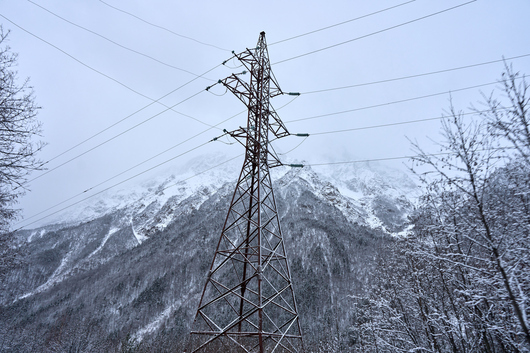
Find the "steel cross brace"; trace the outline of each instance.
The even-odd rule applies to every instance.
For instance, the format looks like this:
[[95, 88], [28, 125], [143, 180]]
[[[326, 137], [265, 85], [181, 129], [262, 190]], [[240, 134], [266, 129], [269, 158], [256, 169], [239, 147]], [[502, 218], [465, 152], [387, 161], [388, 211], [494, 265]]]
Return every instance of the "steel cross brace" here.
[[201, 296], [192, 331], [192, 352], [235, 349], [234, 352], [262, 353], [299, 353], [304, 351], [297, 307], [278, 214], [269, 169], [282, 164], [270, 147], [270, 133], [277, 139], [288, 136], [289, 132], [270, 104], [270, 98], [284, 93], [272, 76], [264, 32], [261, 32], [257, 47], [234, 55], [250, 73], [250, 82], [243, 81], [240, 74], [232, 74], [220, 82], [248, 107], [248, 125], [227, 133], [243, 145], [246, 149], [245, 158]]

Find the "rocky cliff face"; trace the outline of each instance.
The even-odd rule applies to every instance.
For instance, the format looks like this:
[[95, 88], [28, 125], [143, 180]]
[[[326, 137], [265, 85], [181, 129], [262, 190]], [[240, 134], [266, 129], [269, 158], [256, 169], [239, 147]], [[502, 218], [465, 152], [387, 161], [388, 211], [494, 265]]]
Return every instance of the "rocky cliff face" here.
[[[181, 172], [114, 195], [105, 195], [56, 219], [55, 223], [17, 233], [18, 245], [24, 261], [9, 273], [1, 299], [3, 351], [31, 351], [32, 347], [80, 347], [80, 351], [111, 349], [133, 342], [175, 344], [187, 337], [208, 267], [225, 218], [234, 185], [234, 166], [213, 170], [196, 178], [185, 179], [212, 164], [212, 159], [206, 158], [184, 168]], [[275, 174], [274, 188], [301, 317], [303, 332], [308, 342], [316, 342], [335, 335], [346, 344], [356, 339], [350, 328], [358, 320], [353, 299], [364, 291], [374, 265], [373, 259], [381, 244], [407, 229], [407, 216], [413, 207], [409, 196], [415, 192], [415, 186], [406, 175], [393, 171], [363, 167], [344, 166], [319, 170], [309, 168], [281, 170]]]

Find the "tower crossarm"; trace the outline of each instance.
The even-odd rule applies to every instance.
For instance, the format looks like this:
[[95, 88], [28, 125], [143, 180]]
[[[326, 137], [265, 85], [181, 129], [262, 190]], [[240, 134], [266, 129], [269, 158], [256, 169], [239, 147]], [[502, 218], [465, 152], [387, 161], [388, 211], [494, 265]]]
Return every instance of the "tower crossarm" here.
[[[230, 76], [218, 82], [222, 84], [230, 91], [250, 109], [250, 103], [252, 95], [252, 92], [249, 84], [241, 79], [238, 74], [233, 74]], [[274, 109], [270, 106], [263, 113], [269, 117], [268, 130], [277, 138], [281, 138], [290, 135], [289, 131]], [[233, 136], [238, 130], [235, 131], [228, 134]], [[237, 132], [238, 137], [241, 135]]]
[[268, 113], [272, 121], [269, 118], [269, 131], [271, 131], [276, 138], [281, 138], [290, 135], [290, 134], [282, 120], [279, 117], [275, 110], [271, 107], [270, 106]]
[[[254, 137], [254, 134], [249, 134], [247, 128], [241, 127], [237, 129], [232, 131], [226, 131], [224, 132], [232, 137], [242, 145], [246, 147], [250, 139], [251, 143], [257, 143]], [[268, 156], [268, 160], [267, 163], [269, 168], [277, 167], [283, 165], [276, 153], [272, 148], [267, 148], [266, 152]], [[269, 130], [278, 138], [284, 137], [290, 134], [286, 129], [282, 131], [280, 129], [283, 127], [280, 125], [276, 126], [273, 124], [269, 124]], [[281, 131], [281, 134], [276, 134], [272, 129], [274, 128], [278, 129], [275, 131]], [[281, 121], [279, 122], [283, 125]]]
[[250, 100], [251, 100], [252, 92], [251, 88], [248, 83], [240, 79], [239, 74], [232, 74], [226, 78], [218, 81], [223, 85], [230, 91], [248, 107]]
[[[234, 55], [251, 74], [254, 80], [261, 79], [269, 80], [271, 84], [270, 85], [269, 97], [272, 98], [276, 96], [284, 94], [279, 85], [271, 74], [269, 57], [268, 56], [268, 52], [264, 37], [259, 43], [257, 47], [252, 49], [247, 49], [241, 53]], [[256, 64], [265, 69], [268, 75], [261, 77], [256, 69]]]

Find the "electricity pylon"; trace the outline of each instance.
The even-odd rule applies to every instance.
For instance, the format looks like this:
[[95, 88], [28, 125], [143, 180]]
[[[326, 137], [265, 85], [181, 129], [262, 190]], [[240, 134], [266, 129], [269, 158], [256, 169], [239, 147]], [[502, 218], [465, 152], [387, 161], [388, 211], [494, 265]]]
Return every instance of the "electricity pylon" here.
[[269, 147], [271, 133], [276, 139], [290, 134], [269, 103], [269, 98], [284, 94], [272, 76], [264, 32], [261, 32], [256, 48], [249, 49], [235, 56], [246, 68], [250, 74], [250, 82], [244, 82], [237, 73], [219, 81], [248, 107], [248, 126], [228, 133], [246, 147], [245, 158], [202, 294], [191, 333], [192, 352], [304, 352], [299, 319], [291, 277], [274, 196], [269, 168], [282, 164]]

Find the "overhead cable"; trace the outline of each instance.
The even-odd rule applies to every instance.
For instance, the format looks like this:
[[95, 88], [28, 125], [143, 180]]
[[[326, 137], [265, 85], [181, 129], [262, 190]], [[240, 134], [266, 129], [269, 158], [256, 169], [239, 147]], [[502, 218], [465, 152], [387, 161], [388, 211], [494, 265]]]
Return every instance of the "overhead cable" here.
[[[158, 103], [165, 107], [168, 106], [160, 102], [160, 100], [173, 93], [190, 83], [212, 71], [222, 65], [220, 64], [180, 86], [176, 89], [156, 100], [136, 90], [114, 78], [106, 74], [83, 62], [67, 52], [51, 43], [25, 29], [12, 21], [0, 13], [0, 16], [8, 21], [23, 31], [56, 49], [80, 64], [106, 78], [118, 84], [134, 93], [152, 101], [151, 103], [114, 124], [92, 136], [69, 149], [56, 156], [47, 162], [46, 163], [62, 155], [82, 144], [126, 119], [145, 109], [155, 103]], [[208, 126], [208, 124], [201, 121], [190, 116], [172, 109], [170, 109], [177, 113], [197, 121]]]
[[129, 86], [106, 74], [83, 62], [67, 52], [42, 38], [31, 32], [22, 27], [5, 16], [0, 13], [0, 16], [21, 30], [41, 41], [50, 46], [61, 52], [75, 61], [89, 69], [111, 80], [125, 88], [147, 99], [152, 99], [137, 91]]
[[99, 1], [107, 6], [137, 19], [143, 22], [152, 26], [163, 30], [179, 37], [187, 39], [196, 42], [200, 44], [218, 49], [224, 51], [230, 51], [230, 50], [219, 47], [215, 45], [203, 42], [188, 36], [183, 35], [175, 32], [165, 27], [155, 24], [144, 19], [138, 16], [109, 4], [103, 0], [99, 0]]
[[308, 32], [288, 38], [268, 44], [270, 46], [288, 41], [294, 39], [295, 39], [315, 33], [345, 24], [365, 18], [402, 6], [416, 1], [417, 0], [412, 0], [393, 6], [374, 12], [358, 17], [348, 20], [341, 22], [328, 26]]
[[[38, 222], [53, 215], [63, 211], [80, 203], [89, 199], [106, 191], [135, 178], [150, 171], [170, 162], [177, 158], [181, 157], [181, 156], [191, 152], [213, 141], [209, 141], [204, 143], [171, 158], [152, 167], [136, 174], [126, 179], [112, 185], [106, 188], [76, 202], [60, 209], [52, 213], [40, 218], [17, 229], [14, 231], [17, 231], [30, 225]], [[57, 207], [52, 205], [48, 210], [52, 208]], [[41, 212], [41, 213], [46, 212], [46, 210]]]
[[[196, 77], [191, 80], [176, 88], [155, 100], [150, 98], [152, 102], [130, 114], [125, 117], [94, 134], [82, 141], [59, 154], [44, 163], [46, 164], [52, 161], [81, 145], [85, 143], [113, 127], [135, 115], [146, 109], [156, 103], [158, 103], [171, 110], [177, 113], [190, 118], [203, 124], [210, 127], [212, 126], [200, 120], [193, 117], [177, 111], [173, 109], [175, 105], [170, 107], [160, 102], [163, 99], [179, 90], [198, 79], [200, 77]], [[221, 65], [220, 64], [204, 72], [202, 75], [204, 75], [212, 71]], [[166, 108], [162, 113], [168, 110]]]
[[[347, 132], [363, 130], [394, 126], [424, 122], [429, 121], [440, 120], [445, 118], [448, 116], [441, 115], [441, 116], [429, 118], [420, 119], [404, 121], [400, 122], [389, 123], [377, 125], [368, 126], [355, 128], [336, 130], [323, 132], [316, 132], [310, 133], [311, 136], [331, 134]], [[478, 115], [489, 111], [491, 110], [484, 110], [480, 111], [458, 114], [463, 116], [472, 115]], [[498, 110], [503, 110], [503, 108], [498, 108]]]
[[[193, 95], [154, 115], [142, 121], [123, 131], [87, 150], [64, 162], [53, 168], [46, 171], [38, 176], [31, 179], [23, 184], [27, 184], [46, 175], [71, 162], [92, 151], [111, 141], [140, 126], [160, 115], [170, 110], [176, 106], [183, 103], [188, 100], [198, 95], [205, 90], [201, 90]], [[43, 165], [47, 163], [46, 161]]]
[[170, 64], [164, 62], [149, 55], [136, 50], [125, 46], [98, 33], [94, 31], [73, 22], [63, 17], [40, 5], [36, 3], [31, 0], [26, 0], [30, 3], [40, 8], [58, 18], [70, 24], [99, 37], [119, 47], [129, 51], [147, 58], [161, 64], [166, 66], [180, 71], [185, 72], [194, 76], [198, 76], [208, 80], [210, 80], [206, 78], [198, 75], [188, 70], [183, 69]]
[[342, 42], [329, 46], [315, 50], [286, 59], [276, 62], [270, 65], [275, 65], [296, 59], [319, 52], [340, 46], [346, 44], [381, 33], [400, 27], [434, 16], [453, 10], [472, 3], [478, 0], [472, 0], [465, 3], [455, 6], [424, 16], [393, 26], [374, 32]]
[[529, 54], [522, 55], [511, 57], [495, 60], [474, 64], [468, 65], [447, 69], [418, 74], [389, 79], [382, 80], [363, 83], [345, 86], [311, 91], [309, 91], [300, 93], [304, 95], [324, 92], [338, 90], [360, 87], [377, 84], [390, 82], [408, 79], [431, 75], [448, 72], [465, 69], [496, 63], [502, 62], [508, 60], [513, 60], [522, 58], [530, 56]]
[[[303, 164], [303, 166], [319, 166], [330, 165], [351, 164], [371, 162], [386, 161], [404, 159], [416, 159], [422, 157], [434, 157], [444, 155], [453, 155], [451, 154], [457, 155], [457, 152], [439, 152], [441, 153], [424, 154], [404, 156], [388, 157], [369, 159], [357, 160], [349, 161], [333, 162], [319, 163], [315, 163]], [[493, 151], [501, 150], [514, 149], [514, 147], [500, 147], [496, 148], [489, 149]], [[483, 151], [488, 151], [486, 150], [480, 150]]]
[[463, 88], [446, 91], [432, 94], [414, 97], [395, 101], [389, 102], [368, 106], [352, 109], [335, 112], [318, 115], [304, 118], [289, 120], [284, 123], [289, 123], [308, 120], [337, 115], [348, 113], [380, 107], [390, 105], [428, 98], [467, 90], [498, 84], [497, 80], [496, 82], [492, 82]]
[[299, 147], [307, 140], [308, 136], [307, 136], [305, 137], [304, 137], [302, 141], [293, 148], [286, 152], [282, 153], [278, 153], [278, 155], [286, 155], [290, 153]]
[[[172, 106], [168, 106], [159, 102], [162, 99], [166, 97], [192, 82], [196, 80], [199, 77], [196, 77], [168, 93], [156, 100], [132, 113], [127, 116], [94, 134], [80, 142], [41, 164], [43, 166], [76, 148], [115, 126], [147, 108], [155, 103], [159, 103], [166, 107], [167, 109], [143, 121], [131, 128], [117, 135], [97, 146], [73, 158], [72, 160], [77, 158], [87, 153], [105, 143], [123, 134], [165, 112], [168, 110], [171, 110], [180, 114], [186, 116], [204, 124], [210, 127], [214, 127], [210, 125], [190, 116], [174, 110], [174, 106], [178, 105], [191, 98], [191, 97]], [[41, 176], [51, 171], [51, 169], [45, 173], [24, 183], [26, 184], [37, 179]], [[204, 73], [205, 74], [211, 71], [220, 66], [220, 64]], [[53, 169], [55, 170], [61, 166], [59, 166]], [[69, 162], [68, 160], [67, 162], [62, 164], [63, 165]], [[196, 95], [201, 92], [198, 92]]]

